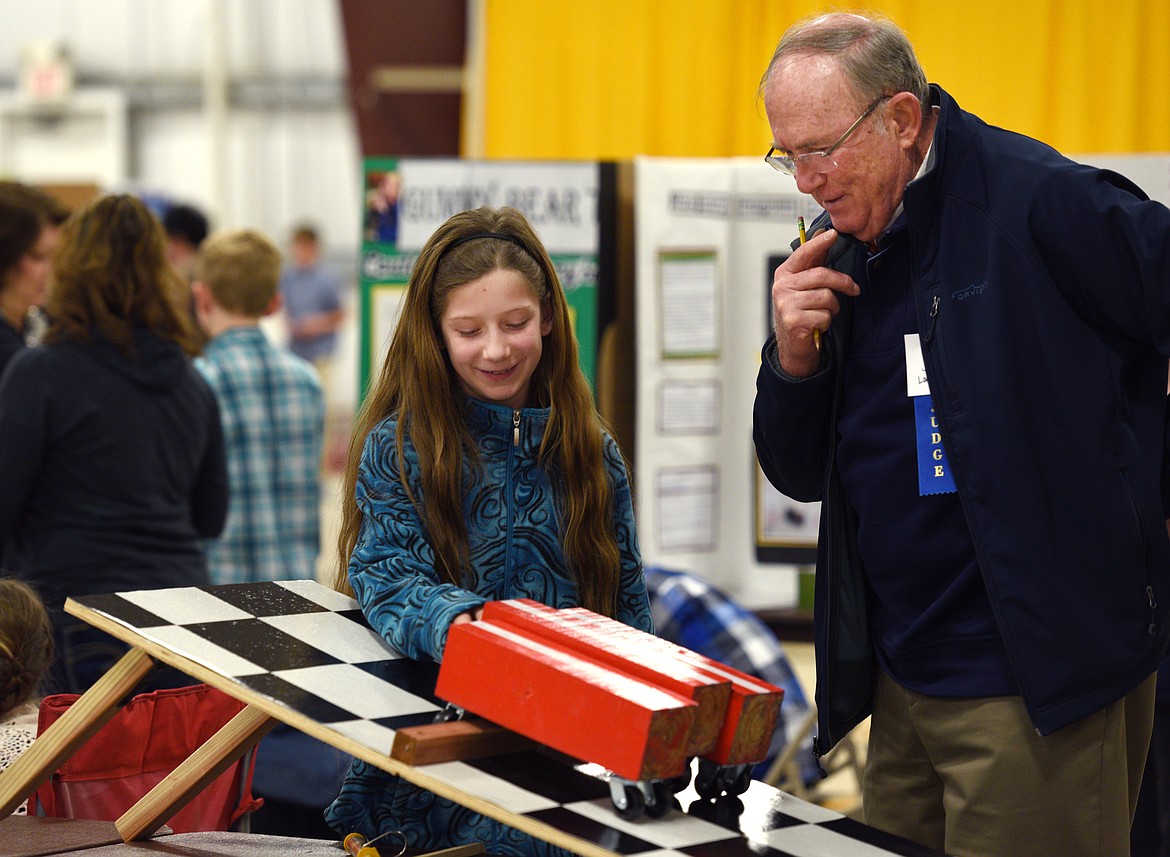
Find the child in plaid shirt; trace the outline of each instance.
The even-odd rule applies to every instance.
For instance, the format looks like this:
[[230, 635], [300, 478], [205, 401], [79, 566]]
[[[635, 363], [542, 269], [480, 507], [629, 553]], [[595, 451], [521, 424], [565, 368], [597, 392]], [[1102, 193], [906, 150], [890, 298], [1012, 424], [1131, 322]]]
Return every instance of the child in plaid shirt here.
[[319, 486], [326, 407], [319, 377], [310, 363], [271, 344], [259, 327], [260, 318], [279, 309], [280, 252], [266, 236], [254, 230], [244, 229], [216, 233], [203, 244], [192, 287], [197, 317], [210, 339], [196, 365], [217, 395], [224, 432], [230, 485], [230, 508], [223, 534], [205, 544], [211, 580], [214, 584], [314, 578], [319, 542]]

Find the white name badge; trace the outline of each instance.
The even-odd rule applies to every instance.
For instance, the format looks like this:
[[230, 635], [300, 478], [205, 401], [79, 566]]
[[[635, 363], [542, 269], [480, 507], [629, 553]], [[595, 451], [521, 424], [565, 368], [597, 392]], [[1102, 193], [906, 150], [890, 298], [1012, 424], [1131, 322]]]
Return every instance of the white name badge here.
[[907, 394], [911, 398], [923, 395], [929, 395], [929, 387], [919, 334], [906, 334], [904, 338], [905, 345]]
[[956, 488], [942, 442], [941, 433], [934, 411], [919, 336], [915, 334], [906, 334], [905, 339], [907, 393], [914, 401], [919, 487], [921, 496], [955, 492]]

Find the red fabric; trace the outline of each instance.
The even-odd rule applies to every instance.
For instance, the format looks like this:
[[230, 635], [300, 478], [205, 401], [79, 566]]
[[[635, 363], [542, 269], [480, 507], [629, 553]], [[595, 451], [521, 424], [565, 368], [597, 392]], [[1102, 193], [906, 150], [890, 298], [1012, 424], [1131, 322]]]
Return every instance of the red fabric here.
[[[47, 816], [115, 821], [246, 706], [241, 702], [205, 684], [187, 687], [161, 690], [134, 696], [104, 727], [69, 758], [35, 794], [42, 813]], [[254, 752], [232, 765], [165, 823], [177, 833], [228, 830], [239, 817], [258, 808], [263, 802], [253, 797], [251, 787], [255, 758]], [[74, 693], [45, 696], [40, 707], [38, 732], [39, 736], [80, 697]], [[240, 774], [245, 759], [249, 763], [242, 791]]]

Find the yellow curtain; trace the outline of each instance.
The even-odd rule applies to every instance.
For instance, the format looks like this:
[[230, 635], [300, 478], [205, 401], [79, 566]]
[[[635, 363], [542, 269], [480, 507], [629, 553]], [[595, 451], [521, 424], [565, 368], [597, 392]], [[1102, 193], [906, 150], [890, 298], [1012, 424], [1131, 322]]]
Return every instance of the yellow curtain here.
[[[783, 30], [807, 14], [845, 8], [839, 4], [782, 0], [584, 0], [570, 4], [547, 0], [483, 0], [484, 56], [483, 154], [490, 158], [559, 159], [627, 159], [637, 155], [720, 157], [763, 154], [772, 141], [756, 92], [759, 79]], [[930, 80], [940, 84], [963, 106], [989, 122], [1034, 136], [1068, 153], [1170, 152], [1170, 4], [1162, 0], [1116, 0], [1111, 5], [1083, 0], [981, 0], [877, 0], [867, 8], [888, 15], [908, 33]]]

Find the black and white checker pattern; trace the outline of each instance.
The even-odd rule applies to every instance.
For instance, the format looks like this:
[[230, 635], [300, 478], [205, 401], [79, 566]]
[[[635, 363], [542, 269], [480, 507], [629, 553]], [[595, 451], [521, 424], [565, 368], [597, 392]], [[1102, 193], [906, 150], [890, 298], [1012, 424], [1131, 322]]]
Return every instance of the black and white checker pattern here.
[[[138, 636], [162, 646], [323, 725], [382, 756], [388, 756], [395, 729], [430, 722], [443, 704], [432, 695], [438, 667], [402, 658], [369, 628], [354, 601], [311, 580], [131, 592], [78, 598], [76, 602], [121, 624]], [[690, 788], [676, 796], [686, 812], [673, 811], [659, 819], [620, 820], [611, 807], [608, 786], [585, 766], [574, 767], [534, 751], [474, 761], [426, 765], [425, 775], [500, 807], [508, 813], [539, 820], [584, 842], [618, 854], [653, 857], [930, 857], [937, 854], [756, 782], [739, 798], [704, 802]]]

